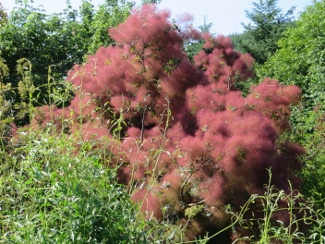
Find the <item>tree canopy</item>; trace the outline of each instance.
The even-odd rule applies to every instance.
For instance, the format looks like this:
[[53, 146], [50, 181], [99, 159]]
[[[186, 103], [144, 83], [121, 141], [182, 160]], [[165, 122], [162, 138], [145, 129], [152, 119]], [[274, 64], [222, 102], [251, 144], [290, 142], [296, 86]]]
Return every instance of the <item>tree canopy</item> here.
[[295, 26], [288, 29], [278, 43], [278, 51], [268, 59], [264, 66], [257, 70], [259, 77], [271, 77], [277, 79], [286, 84], [295, 84], [302, 88], [305, 105], [312, 109], [317, 104], [324, 104], [325, 98], [325, 92], [320, 88], [324, 87], [325, 73], [324, 58], [325, 60], [325, 30], [325, 20], [321, 17], [325, 15], [325, 1], [315, 1], [313, 5], [309, 6], [302, 14], [300, 18], [296, 21]]
[[[0, 34], [0, 52], [3, 59], [9, 70], [9, 75], [2, 80], [5, 84], [10, 83], [13, 89], [20, 87], [19, 91], [23, 91], [26, 87], [23, 84], [25, 73], [17, 72], [17, 68], [20, 64], [24, 66], [23, 71], [28, 71], [28, 76], [31, 83], [27, 86], [33, 86], [33, 104], [41, 104], [48, 103], [48, 89], [54, 89], [58, 88], [61, 81], [72, 67], [74, 63], [82, 63], [85, 55], [92, 53], [100, 46], [106, 46], [114, 42], [107, 34], [108, 28], [113, 27], [122, 22], [130, 13], [133, 3], [122, 0], [107, 1], [96, 10], [90, 1], [84, 0], [78, 10], [73, 10], [68, 0], [66, 9], [62, 13], [46, 14], [42, 8], [34, 7], [31, 1], [18, 1], [17, 6], [10, 13], [5, 23], [1, 25]], [[17, 95], [9, 98], [12, 102], [22, 103], [22, 98]]]

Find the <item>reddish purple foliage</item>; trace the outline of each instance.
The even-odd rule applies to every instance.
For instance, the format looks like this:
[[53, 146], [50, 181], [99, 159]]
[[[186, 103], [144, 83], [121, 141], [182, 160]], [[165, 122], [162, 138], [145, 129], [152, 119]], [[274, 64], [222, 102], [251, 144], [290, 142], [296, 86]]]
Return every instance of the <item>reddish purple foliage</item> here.
[[[132, 196], [133, 200], [141, 204], [141, 209], [147, 218], [151, 218], [176, 220], [181, 224], [187, 222], [185, 210], [191, 206], [205, 204], [204, 211], [188, 224], [188, 239], [193, 239], [197, 235], [204, 235], [205, 231], [216, 232], [229, 222], [224, 210], [224, 204], [230, 204], [237, 210], [253, 193], [264, 194], [264, 185], [268, 183], [268, 173], [266, 169], [271, 169], [273, 174], [272, 182], [277, 188], [289, 191], [288, 179], [295, 190], [301, 183], [294, 173], [302, 167], [298, 158], [304, 151], [301, 147], [287, 141], [283, 142], [279, 141], [279, 135], [288, 128], [289, 105], [298, 103], [300, 88], [293, 86], [284, 86], [274, 80], [267, 79], [252, 89], [248, 97], [242, 97], [241, 92], [236, 90], [235, 83], [251, 77], [253, 60], [249, 54], [241, 54], [233, 50], [230, 38], [221, 36], [214, 37], [206, 33], [201, 35], [205, 41], [204, 50], [194, 57], [195, 64], [191, 63], [182, 49], [184, 38], [198, 38], [198, 32], [185, 23], [180, 33], [168, 20], [169, 11], [158, 11], [155, 5], [145, 5], [140, 9], [135, 11], [125, 22], [109, 32], [111, 36], [116, 42], [116, 46], [99, 48], [96, 54], [89, 57], [84, 65], [76, 65], [70, 73], [68, 78], [76, 89], [76, 95], [69, 106], [63, 109], [45, 107], [41, 108], [34, 125], [52, 121], [58, 125], [58, 130], [67, 129], [68, 133], [80, 132], [86, 141], [100, 137], [113, 137], [115, 129], [120, 129], [121, 136], [118, 141], [113, 140], [109, 148], [115, 157], [111, 159], [118, 165], [122, 165], [118, 172], [120, 182], [136, 187], [141, 186]], [[126, 123], [120, 128], [116, 124], [118, 118], [123, 118]], [[169, 206], [168, 212], [161, 211], [164, 206]], [[64, 118], [69, 124], [63, 124]]]

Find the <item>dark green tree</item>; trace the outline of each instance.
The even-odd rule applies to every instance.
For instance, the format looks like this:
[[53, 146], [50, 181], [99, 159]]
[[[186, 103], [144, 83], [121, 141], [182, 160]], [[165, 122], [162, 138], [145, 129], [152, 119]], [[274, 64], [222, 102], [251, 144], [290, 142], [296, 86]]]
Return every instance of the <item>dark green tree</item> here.
[[[100, 46], [106, 46], [113, 43], [112, 39], [107, 36], [108, 28], [116, 26], [123, 21], [130, 13], [134, 3], [123, 0], [108, 0], [96, 10], [89, 0], [83, 0], [79, 10], [74, 10], [67, 0], [67, 7], [62, 13], [46, 14], [43, 8], [33, 6], [33, 1], [24, 1], [20, 0], [14, 9], [9, 15], [5, 25], [1, 25], [0, 36], [0, 51], [5, 62], [9, 69], [9, 75], [4, 78], [3, 83], [10, 84], [14, 90], [24, 81], [21, 71], [17, 73], [17, 60], [28, 60], [29, 66], [24, 68], [28, 70], [29, 81], [35, 88], [32, 95], [28, 99], [32, 99], [33, 105], [37, 105], [51, 102], [49, 95], [53, 90], [62, 88], [62, 81], [74, 64], [82, 62], [85, 55], [93, 53]], [[12, 96], [9, 100], [20, 105], [23, 100], [16, 91], [16, 96]], [[25, 118], [21, 123], [26, 123]]]
[[293, 15], [295, 7], [292, 7], [285, 13], [277, 6], [278, 0], [260, 0], [257, 2], [253, 2], [253, 9], [250, 11], [246, 10], [246, 15], [252, 23], [246, 24], [242, 24], [245, 30], [240, 34], [234, 34], [231, 36], [235, 47], [238, 51], [245, 53], [247, 52], [251, 54], [257, 63], [262, 64], [266, 61], [267, 58], [277, 50], [277, 42], [287, 28], [293, 24]]

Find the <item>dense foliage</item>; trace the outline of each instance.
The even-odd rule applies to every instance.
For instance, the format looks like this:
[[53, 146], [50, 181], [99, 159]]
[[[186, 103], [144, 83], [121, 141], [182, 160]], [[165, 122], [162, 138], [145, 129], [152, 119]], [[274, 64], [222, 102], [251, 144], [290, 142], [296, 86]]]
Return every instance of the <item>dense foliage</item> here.
[[272, 56], [268, 60], [265, 64], [257, 69], [257, 73], [260, 78], [265, 77], [270, 77], [281, 80], [285, 84], [294, 84], [302, 88], [302, 97], [300, 106], [294, 109], [292, 120], [292, 135], [293, 139], [306, 147], [307, 153], [303, 160], [305, 165], [303, 173], [304, 183], [304, 193], [317, 199], [322, 203], [325, 195], [324, 188], [325, 152], [324, 148], [325, 142], [324, 134], [325, 130], [325, 119], [324, 115], [325, 105], [325, 94], [324, 90], [325, 82], [325, 65], [324, 67], [325, 43], [324, 39], [325, 31], [325, 22], [322, 17], [325, 13], [325, 1], [315, 1], [313, 5], [309, 6], [296, 22], [296, 25], [285, 32], [285, 37], [281, 38], [278, 44], [280, 49]]
[[45, 131], [26, 131], [14, 139], [20, 143], [9, 146], [10, 151], [6, 152], [0, 146], [0, 156], [1, 160], [0, 171], [1, 216], [0, 223], [0, 243], [116, 243], [135, 244], [146, 243], [144, 231], [135, 219], [136, 212], [132, 205], [129, 197], [122, 187], [116, 180], [116, 169], [112, 167], [104, 167], [99, 156], [96, 151], [88, 149], [92, 147], [84, 143], [77, 156], [75, 146], [76, 142], [63, 135], [59, 137], [50, 135], [50, 130]]
[[281, 80], [285, 84], [294, 84], [299, 86], [303, 91], [303, 97], [304, 103], [308, 108], [312, 108], [318, 104], [323, 104], [325, 100], [325, 93], [320, 89], [324, 84], [324, 67], [323, 62], [325, 41], [323, 37], [325, 32], [324, 31], [325, 22], [321, 16], [325, 13], [325, 5], [324, 1], [319, 1], [308, 7], [306, 10], [296, 22], [295, 26], [286, 31], [285, 36], [279, 41], [278, 46], [279, 50], [272, 56], [258, 72], [260, 77], [264, 77], [266, 76]]
[[[22, 74], [22, 72], [16, 72], [17, 68], [17, 59], [21, 63], [25, 63], [22, 71], [29, 70], [28, 76], [31, 83], [28, 85], [34, 87], [32, 100], [19, 96], [18, 92], [8, 94], [7, 100], [17, 102], [16, 112], [23, 109], [19, 108], [22, 104], [31, 102], [35, 105], [43, 104], [47, 104], [51, 101], [48, 95], [49, 88], [53, 94], [62, 92], [62, 80], [66, 75], [67, 71], [72, 67], [74, 63], [82, 63], [85, 55], [94, 52], [100, 46], [108, 45], [113, 43], [112, 39], [107, 36], [107, 29], [115, 26], [123, 21], [129, 14], [133, 3], [122, 0], [116, 0], [112, 1], [107, 1], [96, 10], [90, 1], [82, 1], [79, 11], [73, 10], [68, 1], [67, 7], [62, 13], [46, 14], [42, 8], [34, 7], [30, 1], [17, 1], [17, 7], [12, 10], [5, 22], [1, 18], [0, 41], [0, 54], [4, 60], [9, 70], [9, 75], [2, 79], [4, 84], [11, 84], [12, 89], [16, 90], [18, 87], [20, 92], [26, 91], [27, 87], [21, 82], [26, 74]], [[24, 123], [28, 122], [25, 117], [21, 122]], [[28, 60], [28, 65], [24, 62]]]
[[[205, 41], [202, 51], [194, 57], [194, 65], [183, 51], [184, 40], [201, 38], [200, 33], [184, 22], [180, 31], [168, 21], [169, 11], [158, 11], [154, 5], [145, 5], [139, 10], [135, 10], [126, 22], [108, 31], [117, 45], [99, 48], [95, 55], [88, 56], [85, 65], [75, 65], [68, 77], [75, 89], [75, 96], [69, 106], [61, 109], [49, 106], [43, 106], [33, 121], [32, 127], [46, 126], [53, 122], [57, 127], [58, 132], [74, 135], [79, 134], [86, 140], [104, 138], [112, 140], [107, 150], [113, 154], [111, 160], [120, 167], [118, 173], [119, 181], [129, 186], [133, 201], [139, 203], [144, 216], [148, 219], [168, 220], [172, 223], [183, 226], [186, 231], [186, 239], [191, 240], [207, 233], [214, 234], [232, 222], [225, 206], [229, 204], [234, 211], [240, 210], [252, 194], [264, 194], [265, 188], [269, 181], [268, 168], [273, 173], [271, 184], [287, 193], [299, 188], [302, 181], [294, 174], [302, 168], [298, 157], [304, 153], [303, 148], [288, 141], [283, 133], [287, 130], [290, 111], [289, 106], [297, 103], [301, 91], [298, 87], [281, 85], [276, 80], [266, 79], [252, 89], [247, 97], [242, 97], [240, 91], [236, 90], [235, 83], [251, 77], [253, 60], [249, 54], [241, 54], [233, 50], [230, 39], [222, 36], [214, 37], [206, 33], [202, 36]], [[242, 234], [254, 235], [258, 238], [258, 228], [254, 223], [250, 230], [235, 228], [225, 234], [224, 244]], [[280, 211], [270, 215], [270, 221], [280, 221], [286, 226], [290, 224], [290, 212]], [[262, 201], [253, 205], [251, 216], [258, 218], [263, 215]], [[281, 206], [287, 205], [289, 200], [285, 198], [280, 201]]]

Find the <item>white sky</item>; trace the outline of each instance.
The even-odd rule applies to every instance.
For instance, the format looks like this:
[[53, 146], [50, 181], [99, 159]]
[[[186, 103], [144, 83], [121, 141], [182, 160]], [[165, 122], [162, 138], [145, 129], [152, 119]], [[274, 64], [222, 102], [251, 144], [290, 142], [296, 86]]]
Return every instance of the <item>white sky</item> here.
[[[226, 35], [234, 33], [239, 33], [243, 31], [241, 23], [249, 24], [249, 20], [245, 17], [245, 10], [252, 10], [252, 2], [257, 2], [260, 0], [190, 0], [163, 0], [159, 7], [164, 9], [166, 8], [171, 10], [173, 17], [179, 14], [190, 13], [194, 18], [194, 26], [197, 27], [203, 24], [204, 18], [206, 15], [207, 23], [213, 23], [212, 29], [212, 33]], [[66, 0], [34, 0], [34, 6], [43, 5], [48, 13], [61, 12], [66, 6]], [[303, 11], [307, 5], [312, 4], [313, 0], [278, 0], [279, 7], [285, 12], [292, 6], [296, 6], [295, 14], [298, 16], [299, 12]], [[9, 11], [15, 6], [15, 0], [0, 0], [5, 9]], [[79, 7], [81, 0], [70, 0], [72, 6], [76, 9]], [[92, 0], [93, 5], [96, 6], [105, 2], [105, 0]], [[137, 4], [141, 4], [141, 0], [134, 0]]]

